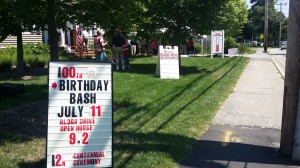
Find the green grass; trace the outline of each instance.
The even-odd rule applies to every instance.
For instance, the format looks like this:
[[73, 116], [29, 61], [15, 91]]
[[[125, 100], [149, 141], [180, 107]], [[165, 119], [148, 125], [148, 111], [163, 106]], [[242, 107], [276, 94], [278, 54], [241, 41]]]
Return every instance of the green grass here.
[[31, 138], [26, 136], [18, 135], [14, 135], [6, 133], [2, 133], [0, 132], [1, 139], [0, 144], [0, 167], [6, 168], [23, 167], [33, 167], [40, 168], [45, 167], [45, 150], [46, 142], [44, 138]]
[[46, 94], [48, 93], [47, 88], [48, 90], [47, 83], [47, 76], [35, 76], [34, 79], [30, 80], [20, 80], [20, 78], [16, 78], [10, 79], [1, 80], [0, 83], [5, 83], [24, 84], [25, 88], [23, 93], [19, 94], [18, 96], [14, 96], [0, 97], [0, 110], [1, 110], [16, 106], [21, 104], [28, 103], [36, 101], [43, 99], [47, 99], [48, 95]]
[[[157, 58], [148, 57], [146, 58], [136, 58], [131, 61], [131, 70], [123, 72], [114, 72], [114, 107], [119, 110], [114, 112], [114, 163], [115, 167], [130, 167], [134, 168], [139, 167], [176, 167], [179, 162], [191, 151], [192, 147], [206, 129], [220, 107], [232, 91], [243, 70], [248, 62], [248, 58], [240, 57], [223, 58], [218, 57], [211, 59], [208, 57], [195, 57], [182, 59], [181, 75], [179, 80], [164, 80], [154, 75], [156, 68]], [[1, 141], [0, 150], [0, 165], [5, 165], [5, 167], [40, 167], [40, 165], [45, 165], [45, 137], [40, 138], [35, 136], [23, 135], [20, 133], [16, 134], [0, 131], [0, 136], [5, 138]], [[30, 94], [43, 95], [40, 97], [35, 95], [35, 99], [42, 99], [45, 95], [47, 87], [46, 76], [41, 76], [36, 80], [32, 81], [28, 81], [24, 84], [34, 90]], [[3, 110], [3, 105], [14, 106], [23, 99], [29, 99], [30, 95], [21, 99], [21, 94], [19, 98], [14, 98], [0, 99], [0, 106]], [[23, 81], [11, 81], [14, 82], [25, 82]], [[0, 125], [4, 124], [0, 120]]]
[[243, 69], [247, 63], [247, 59], [238, 57], [224, 59], [218, 58], [211, 59], [209, 58], [187, 58], [182, 60], [182, 74], [179, 80], [162, 80], [154, 76], [156, 60], [150, 58], [138, 59], [133, 62], [132, 66], [134, 73], [115, 73], [114, 78], [115, 102], [121, 109], [114, 113], [114, 141], [115, 147], [114, 149], [115, 167], [176, 167], [176, 164], [186, 156], [201, 134], [206, 130], [208, 125], [222, 104], [232, 91]]

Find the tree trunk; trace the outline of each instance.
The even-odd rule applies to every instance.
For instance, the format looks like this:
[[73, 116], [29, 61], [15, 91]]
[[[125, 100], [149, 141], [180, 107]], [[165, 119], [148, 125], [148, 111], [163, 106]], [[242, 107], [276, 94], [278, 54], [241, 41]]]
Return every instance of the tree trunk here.
[[19, 31], [18, 30], [17, 39], [17, 71], [19, 76], [23, 76], [24, 72], [24, 64], [23, 49], [22, 36], [22, 32], [21, 27]]
[[284, 91], [283, 116], [282, 117], [281, 140], [280, 145], [280, 152], [285, 155], [292, 155], [294, 142], [295, 128], [297, 115], [298, 107], [300, 83], [300, 40], [299, 42], [300, 36], [300, 4], [299, 0], [290, 0], [288, 33], [288, 46], [287, 50], [286, 63]]
[[47, 16], [48, 20], [48, 33], [49, 37], [50, 51], [50, 60], [57, 60], [59, 59], [58, 54], [58, 38], [57, 33], [56, 16], [56, 4], [55, 0], [47, 0], [48, 12]]

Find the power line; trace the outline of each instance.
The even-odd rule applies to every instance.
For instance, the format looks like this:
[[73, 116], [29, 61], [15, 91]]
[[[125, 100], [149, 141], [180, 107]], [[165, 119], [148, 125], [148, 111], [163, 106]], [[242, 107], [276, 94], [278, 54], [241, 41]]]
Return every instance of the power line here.
[[[281, 42], [281, 38], [282, 24], [282, 18], [280, 14], [279, 18], [280, 16], [279, 21], [279, 37], [278, 42], [279, 40], [279, 46]], [[286, 5], [287, 3], [288, 2], [284, 3], [283, 4], [280, 0], [280, 3], [277, 4], [277, 1], [276, 4], [277, 5], [280, 5], [280, 13], [282, 13], [282, 5]]]

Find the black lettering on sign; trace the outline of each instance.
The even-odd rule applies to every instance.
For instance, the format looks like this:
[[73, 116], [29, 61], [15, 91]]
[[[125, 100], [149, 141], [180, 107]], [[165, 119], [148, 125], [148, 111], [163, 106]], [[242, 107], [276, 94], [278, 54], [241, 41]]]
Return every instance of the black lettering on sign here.
[[96, 93], [78, 93], [76, 96], [76, 93], [70, 93], [70, 104], [90, 104], [88, 103], [92, 104], [96, 103]]
[[61, 111], [58, 113], [57, 114], [58, 117], [82, 117], [83, 110], [83, 106], [79, 106], [78, 105], [77, 110], [75, 106], [61, 106]]
[[[96, 80], [98, 81], [92, 80], [59, 80], [59, 90], [62, 91], [98, 91], [107, 91], [109, 82], [109, 80]], [[104, 89], [103, 87], [104, 85]]]
[[63, 80], [59, 80], [59, 89], [60, 91], [64, 91], [65, 89], [65, 81]]

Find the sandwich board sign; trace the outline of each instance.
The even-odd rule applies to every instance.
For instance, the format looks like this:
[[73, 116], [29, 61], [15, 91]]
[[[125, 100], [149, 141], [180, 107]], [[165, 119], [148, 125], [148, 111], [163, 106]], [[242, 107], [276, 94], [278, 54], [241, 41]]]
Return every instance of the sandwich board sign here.
[[178, 46], [173, 46], [175, 47], [169, 46], [165, 46], [160, 45], [159, 48], [159, 55], [158, 64], [157, 68], [156, 75], [160, 75], [160, 78], [163, 79], [179, 79], [179, 53]]
[[216, 30], [211, 32], [211, 58], [213, 58], [213, 55], [216, 54], [222, 54], [222, 58], [224, 58], [224, 30]]
[[113, 101], [112, 96], [113, 86], [112, 67], [111, 63], [107, 63], [80, 61], [76, 62], [66, 61], [49, 61], [48, 95], [48, 109], [47, 144], [47, 168], [60, 167], [113, 167], [112, 138], [113, 117], [112, 112]]
[[228, 55], [238, 55], [238, 48], [231, 48], [229, 49], [228, 50]]

